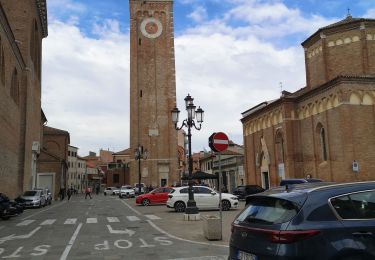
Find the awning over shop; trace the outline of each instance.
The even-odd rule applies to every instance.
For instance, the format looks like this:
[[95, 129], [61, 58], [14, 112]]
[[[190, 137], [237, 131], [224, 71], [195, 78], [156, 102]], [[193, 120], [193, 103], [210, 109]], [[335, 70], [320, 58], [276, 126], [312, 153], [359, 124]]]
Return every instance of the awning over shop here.
[[[213, 174], [211, 174], [201, 171], [197, 171], [192, 174], [192, 179], [198, 180], [209, 179], [217, 179], [217, 176]], [[189, 176], [187, 175], [185, 175], [180, 179], [185, 180], [189, 180]]]

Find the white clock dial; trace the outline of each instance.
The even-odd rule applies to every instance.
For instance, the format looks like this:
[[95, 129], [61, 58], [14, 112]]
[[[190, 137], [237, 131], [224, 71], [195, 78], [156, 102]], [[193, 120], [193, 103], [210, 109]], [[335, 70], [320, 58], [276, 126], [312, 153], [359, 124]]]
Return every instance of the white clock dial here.
[[141, 22], [140, 29], [142, 33], [145, 37], [153, 39], [159, 37], [161, 34], [163, 29], [162, 26], [161, 22], [158, 19], [154, 18], [146, 18]]

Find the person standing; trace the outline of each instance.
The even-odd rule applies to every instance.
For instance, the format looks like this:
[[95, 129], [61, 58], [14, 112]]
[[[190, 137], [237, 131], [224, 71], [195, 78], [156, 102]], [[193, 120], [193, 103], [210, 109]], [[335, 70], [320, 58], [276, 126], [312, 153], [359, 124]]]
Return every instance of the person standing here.
[[90, 198], [91, 199], [92, 199], [91, 194], [91, 187], [86, 187], [85, 192], [85, 198], [86, 200], [88, 195]]

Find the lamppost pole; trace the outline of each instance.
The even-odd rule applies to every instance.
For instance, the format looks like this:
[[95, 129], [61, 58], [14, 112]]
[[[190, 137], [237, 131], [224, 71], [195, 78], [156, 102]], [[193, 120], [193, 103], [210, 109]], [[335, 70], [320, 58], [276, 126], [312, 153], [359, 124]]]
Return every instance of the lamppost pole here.
[[146, 148], [144, 151], [143, 146], [142, 146], [138, 144], [138, 146], [135, 150], [135, 160], [138, 160], [138, 195], [142, 194], [141, 193], [141, 160], [142, 158], [147, 159], [147, 152]]
[[[180, 112], [176, 106], [171, 112], [172, 114], [172, 121], [175, 125], [175, 129], [178, 130], [182, 129], [183, 127], [187, 127], [188, 131], [188, 150], [189, 148], [188, 155], [188, 169], [189, 173], [188, 192], [189, 199], [186, 206], [185, 211], [186, 214], [198, 214], [199, 212], [194, 199], [193, 186], [192, 175], [193, 165], [191, 147], [191, 128], [193, 127], [197, 130], [201, 130], [201, 124], [203, 121], [203, 116], [204, 112], [201, 108], [195, 109], [196, 107], [193, 103], [193, 98], [188, 94], [184, 100], [185, 100], [187, 115], [188, 115], [187, 119], [183, 120], [182, 124], [179, 128], [177, 125], [178, 124], [179, 112]], [[194, 120], [195, 118], [199, 126], [196, 125]]]

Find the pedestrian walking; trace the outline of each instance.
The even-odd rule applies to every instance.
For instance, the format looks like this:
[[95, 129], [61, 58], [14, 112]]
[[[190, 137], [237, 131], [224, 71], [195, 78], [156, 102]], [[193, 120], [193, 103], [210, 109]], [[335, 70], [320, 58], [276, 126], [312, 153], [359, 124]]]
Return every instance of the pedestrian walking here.
[[90, 198], [91, 199], [92, 199], [91, 194], [91, 187], [86, 187], [85, 192], [85, 198], [86, 200], [88, 195]]
[[73, 188], [69, 188], [71, 189], [68, 189], [67, 193], [68, 201], [69, 201], [73, 193]]
[[96, 187], [96, 195], [98, 195], [100, 190], [100, 188], [98, 184]]

